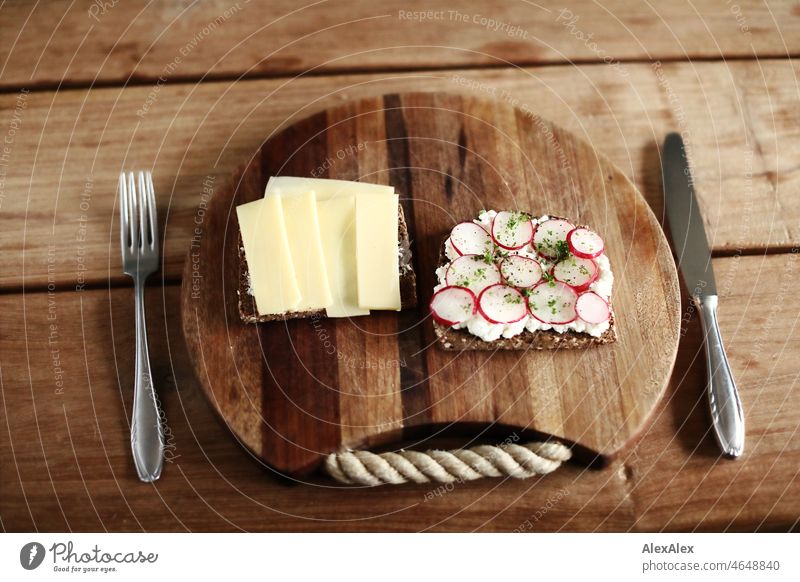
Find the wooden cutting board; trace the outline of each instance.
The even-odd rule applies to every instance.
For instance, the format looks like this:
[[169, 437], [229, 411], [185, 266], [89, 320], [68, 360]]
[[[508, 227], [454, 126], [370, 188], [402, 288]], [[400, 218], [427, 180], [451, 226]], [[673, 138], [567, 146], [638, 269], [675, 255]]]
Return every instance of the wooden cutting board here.
[[[219, 185], [210, 201], [186, 261], [182, 292], [184, 334], [201, 387], [237, 439], [267, 464], [294, 477], [315, 470], [326, 455], [341, 448], [386, 448], [405, 440], [406, 447], [429, 448], [440, 435], [489, 436], [496, 439], [553, 435], [573, 444], [586, 461], [611, 458], [638, 434], [661, 396], [674, 363], [679, 338], [680, 298], [675, 266], [666, 239], [648, 205], [623, 173], [585, 142], [533, 114], [496, 101], [484, 101], [453, 94], [414, 93], [385, 95], [322, 111], [274, 135], [229, 182]], [[257, 325], [240, 323], [237, 310], [237, 224], [234, 206], [262, 197], [269, 175], [310, 176], [389, 184], [399, 192], [409, 224], [420, 309], [348, 319], [297, 320]], [[613, 298], [619, 339], [616, 344], [578, 351], [448, 352], [437, 347], [426, 308], [434, 284], [439, 245], [454, 224], [474, 217], [481, 208], [516, 209], [567, 216], [602, 233], [615, 276]]]

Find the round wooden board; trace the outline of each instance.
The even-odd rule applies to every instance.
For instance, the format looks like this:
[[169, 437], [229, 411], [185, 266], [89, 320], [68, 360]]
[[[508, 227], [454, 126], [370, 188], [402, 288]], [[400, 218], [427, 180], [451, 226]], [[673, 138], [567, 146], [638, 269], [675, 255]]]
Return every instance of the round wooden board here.
[[[187, 259], [182, 288], [183, 327], [191, 358], [204, 391], [236, 437], [258, 457], [280, 471], [297, 476], [313, 471], [327, 454], [342, 448], [376, 448], [414, 438], [419, 448], [431, 446], [428, 436], [455, 432], [476, 436], [489, 427], [497, 438], [545, 433], [578, 445], [575, 449], [603, 459], [614, 455], [636, 436], [661, 397], [675, 361], [679, 337], [680, 297], [674, 261], [663, 233], [647, 204], [623, 173], [584, 141], [530, 113], [505, 104], [451, 94], [415, 93], [385, 95], [323, 111], [288, 128], [268, 141], [239, 173], [215, 190]], [[420, 309], [349, 319], [307, 319], [256, 325], [240, 323], [237, 308], [237, 224], [234, 206], [262, 197], [269, 175], [310, 176], [389, 184], [400, 194], [411, 233]], [[613, 297], [618, 339], [615, 344], [573, 351], [449, 352], [437, 347], [426, 308], [434, 284], [440, 244], [454, 223], [473, 218], [482, 208], [513, 209], [567, 216], [603, 234], [615, 277]]]

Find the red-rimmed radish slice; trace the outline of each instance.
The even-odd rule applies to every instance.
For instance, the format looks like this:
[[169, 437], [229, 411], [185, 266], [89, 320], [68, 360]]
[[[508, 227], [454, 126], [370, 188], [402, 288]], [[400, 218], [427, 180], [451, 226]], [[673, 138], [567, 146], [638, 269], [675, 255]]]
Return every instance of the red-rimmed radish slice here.
[[543, 272], [540, 263], [536, 260], [532, 258], [520, 255], [510, 255], [499, 264], [500, 272], [506, 284], [519, 288], [528, 288], [532, 287], [542, 279]]
[[470, 290], [464, 287], [454, 286], [448, 286], [440, 289], [433, 294], [429, 305], [432, 316], [437, 322], [443, 325], [450, 326], [456, 325], [465, 321], [474, 315], [477, 309], [477, 299], [474, 293]]
[[530, 243], [533, 235], [534, 228], [534, 224], [530, 216], [524, 213], [509, 211], [502, 211], [497, 213], [492, 222], [492, 230], [491, 235], [496, 244], [501, 247], [508, 250], [514, 250], [519, 249]]
[[450, 240], [453, 247], [459, 255], [477, 254], [482, 255], [493, 250], [493, 244], [491, 236], [483, 227], [473, 222], [463, 222], [456, 225], [452, 230], [450, 236]]
[[576, 307], [577, 294], [572, 288], [564, 283], [554, 280], [540, 283], [531, 291], [528, 297], [528, 305], [532, 316], [543, 323], [555, 325], [567, 324], [577, 319]]
[[578, 292], [587, 290], [591, 284], [595, 281], [599, 273], [599, 270], [594, 260], [574, 257], [569, 257], [555, 264], [552, 273], [554, 278], [572, 287]]
[[501, 282], [501, 276], [498, 268], [493, 262], [487, 263], [484, 257], [479, 255], [464, 255], [451, 262], [447, 269], [445, 276], [446, 285], [451, 285], [465, 287], [477, 294], [487, 287]]
[[610, 317], [610, 309], [608, 303], [601, 297], [593, 292], [585, 292], [579, 296], [576, 302], [576, 311], [578, 316], [584, 321], [591, 324], [601, 324], [607, 321]]
[[446, 256], [451, 257], [451, 256], [456, 257], [460, 255], [453, 245], [451, 240], [452, 239], [448, 238], [445, 243], [446, 249]]
[[511, 324], [519, 321], [527, 315], [527, 307], [525, 298], [522, 293], [513, 287], [503, 284], [495, 284], [484, 289], [478, 297], [478, 310], [483, 317], [491, 323], [500, 324]]
[[565, 220], [559, 219], [549, 219], [538, 225], [533, 236], [533, 244], [536, 251], [541, 255], [552, 260], [560, 255], [560, 247], [565, 244], [568, 233], [574, 229], [574, 225]]
[[584, 228], [578, 227], [569, 232], [566, 239], [571, 253], [578, 257], [586, 259], [592, 259], [601, 255], [604, 251], [604, 241], [598, 234], [590, 230]]

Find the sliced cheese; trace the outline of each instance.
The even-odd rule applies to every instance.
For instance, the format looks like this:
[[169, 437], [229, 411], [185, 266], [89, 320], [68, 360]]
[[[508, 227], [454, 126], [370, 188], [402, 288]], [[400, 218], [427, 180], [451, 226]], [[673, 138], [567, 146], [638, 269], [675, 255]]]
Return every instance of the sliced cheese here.
[[284, 221], [284, 214], [280, 197], [270, 197], [238, 206], [236, 210], [249, 271], [251, 292], [254, 296], [257, 310], [260, 315], [280, 314], [297, 308], [301, 300], [301, 294], [297, 284]]
[[358, 301], [356, 255], [356, 234], [355, 197], [351, 195], [331, 198], [317, 201], [321, 239], [333, 302], [326, 310], [327, 317], [348, 317], [368, 315], [370, 310], [359, 308]]
[[390, 196], [375, 196], [359, 192], [356, 196], [356, 258], [358, 289], [358, 305], [364, 309], [376, 309], [401, 310], [399, 279], [398, 222], [398, 196], [394, 194]]
[[394, 195], [394, 188], [390, 186], [340, 180], [282, 176], [280, 177], [270, 177], [265, 192], [265, 196], [277, 193], [287, 196], [302, 194], [311, 190], [315, 191], [318, 200], [323, 200], [334, 197], [355, 195], [364, 193], [373, 194]]
[[266, 196], [265, 200], [277, 198], [282, 201], [283, 213], [297, 285], [300, 291], [301, 299], [296, 308], [301, 311], [328, 308], [333, 301], [329, 284], [325, 259], [321, 239], [315, 193], [311, 190], [294, 196]]

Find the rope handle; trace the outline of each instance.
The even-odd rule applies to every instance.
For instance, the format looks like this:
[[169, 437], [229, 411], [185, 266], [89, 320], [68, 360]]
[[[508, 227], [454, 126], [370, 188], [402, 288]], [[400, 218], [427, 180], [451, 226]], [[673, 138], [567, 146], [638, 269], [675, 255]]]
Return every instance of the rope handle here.
[[329, 454], [324, 465], [325, 472], [339, 482], [352, 485], [373, 486], [388, 484], [417, 483], [470, 481], [486, 477], [510, 477], [518, 479], [526, 479], [536, 475], [545, 475], [555, 470], [564, 462], [571, 458], [571, 450], [561, 443], [552, 441], [520, 444], [481, 445], [465, 449], [445, 450], [429, 450], [424, 452], [401, 450], [397, 452], [374, 453], [367, 451], [345, 451]]

